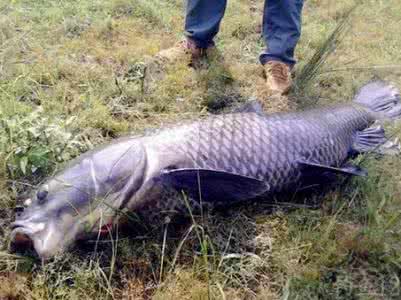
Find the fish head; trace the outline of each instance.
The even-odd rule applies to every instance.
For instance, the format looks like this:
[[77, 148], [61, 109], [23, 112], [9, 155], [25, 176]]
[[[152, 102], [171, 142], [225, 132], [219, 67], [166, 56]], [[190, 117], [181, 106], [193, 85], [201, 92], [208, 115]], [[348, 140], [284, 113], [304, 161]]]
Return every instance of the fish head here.
[[59, 176], [41, 185], [31, 197], [25, 200], [23, 209], [19, 208], [16, 214], [15, 222], [11, 226], [12, 229], [11, 244], [12, 249], [21, 250], [31, 248], [42, 258], [47, 258], [53, 256], [69, 247], [76, 240], [82, 235], [89, 232], [91, 229], [88, 223], [88, 216], [94, 213], [95, 198], [93, 194], [87, 187], [85, 178], [78, 180], [67, 182], [63, 181]]
[[16, 215], [16, 219], [11, 225], [11, 240], [10, 247], [12, 251], [22, 252], [29, 248], [35, 251], [39, 257], [47, 259], [65, 251], [77, 241], [97, 234], [105, 226], [109, 227], [113, 222], [117, 221], [120, 207], [142, 182], [136, 178], [141, 178], [132, 166], [141, 162], [141, 158], [137, 151], [124, 156], [124, 147], [117, 147], [116, 149], [112, 148], [106, 153], [100, 152], [80, 160], [40, 186], [25, 203], [24, 208], [20, 208]]

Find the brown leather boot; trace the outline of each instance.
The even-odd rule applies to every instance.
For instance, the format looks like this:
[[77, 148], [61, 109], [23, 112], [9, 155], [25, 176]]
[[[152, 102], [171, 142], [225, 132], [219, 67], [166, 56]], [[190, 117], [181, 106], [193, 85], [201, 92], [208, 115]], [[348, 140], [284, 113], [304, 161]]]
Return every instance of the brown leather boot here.
[[286, 64], [279, 61], [269, 61], [264, 65], [264, 69], [266, 77], [266, 84], [268, 89], [274, 94], [279, 94], [283, 95], [288, 93], [292, 83], [291, 76], [290, 67]]
[[145, 66], [146, 64], [143, 88], [145, 92], [149, 93], [157, 87], [158, 82], [164, 78], [167, 67], [178, 62], [184, 62], [190, 67], [196, 68], [201, 68], [204, 61], [203, 58], [210, 54], [213, 55], [214, 47], [210, 47], [206, 49], [197, 47], [194, 42], [188, 39], [185, 39], [175, 44], [173, 47], [161, 51], [154, 56], [145, 58]]
[[185, 39], [175, 44], [173, 47], [161, 51], [156, 55], [156, 59], [168, 63], [172, 63], [180, 61], [187, 61], [189, 66], [195, 67], [199, 62], [201, 58], [206, 57], [209, 48], [200, 48], [196, 46], [194, 42], [189, 39]]

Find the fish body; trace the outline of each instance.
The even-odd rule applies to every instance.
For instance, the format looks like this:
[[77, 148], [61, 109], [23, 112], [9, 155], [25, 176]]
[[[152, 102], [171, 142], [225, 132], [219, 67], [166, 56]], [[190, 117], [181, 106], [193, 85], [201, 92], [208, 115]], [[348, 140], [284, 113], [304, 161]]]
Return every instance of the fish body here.
[[[270, 194], [283, 191], [301, 183], [303, 167], [299, 162], [308, 161], [327, 166], [341, 167], [350, 154], [355, 133], [368, 127], [374, 122], [374, 118], [361, 106], [355, 104], [334, 107], [327, 109], [317, 109], [302, 113], [277, 114], [268, 116], [257, 112], [228, 114], [210, 117], [200, 121], [161, 131], [155, 135], [143, 138], [139, 143], [144, 150], [146, 163], [142, 187], [151, 189], [173, 173], [193, 169], [193, 176], [197, 176], [199, 170], [206, 172], [211, 170], [221, 172], [223, 178], [225, 173], [238, 175], [238, 179], [249, 178], [262, 182], [265, 188], [262, 193], [255, 195], [249, 191], [249, 197], [245, 196], [238, 199], [228, 191], [228, 197], [217, 193], [216, 197], [206, 197], [214, 203], [225, 204], [233, 200], [244, 200], [265, 194]], [[142, 205], [162, 206], [164, 203], [149, 203], [150, 199], [137, 192], [132, 199], [126, 200], [130, 210], [139, 210]], [[174, 178], [169, 183], [182, 188], [194, 188], [193, 193], [197, 193], [198, 186], [182, 185]], [[207, 193], [209, 184], [205, 183], [204, 190], [203, 194]], [[125, 147], [138, 143], [136, 139], [129, 143]], [[168, 210], [173, 208], [164, 206]]]
[[103, 225], [111, 223], [116, 215], [116, 211], [124, 209], [135, 212], [156, 214], [165, 210], [182, 211], [185, 204], [174, 198], [168, 199], [162, 195], [166, 189], [185, 190], [196, 202], [201, 200], [211, 204], [227, 204], [284, 191], [301, 184], [307, 175], [329, 172], [359, 175], [361, 171], [357, 168], [344, 165], [351, 154], [374, 150], [386, 143], [383, 128], [372, 126], [377, 119], [398, 117], [401, 113], [399, 93], [395, 88], [382, 82], [372, 82], [361, 89], [352, 103], [300, 112], [266, 115], [258, 108], [249, 111], [215, 116], [157, 131], [151, 135], [121, 139], [83, 155], [63, 171], [40, 187], [32, 204], [21, 213], [13, 224], [12, 243], [17, 248], [32, 243], [39, 256], [48, 258], [64, 250], [86, 232], [99, 230]]

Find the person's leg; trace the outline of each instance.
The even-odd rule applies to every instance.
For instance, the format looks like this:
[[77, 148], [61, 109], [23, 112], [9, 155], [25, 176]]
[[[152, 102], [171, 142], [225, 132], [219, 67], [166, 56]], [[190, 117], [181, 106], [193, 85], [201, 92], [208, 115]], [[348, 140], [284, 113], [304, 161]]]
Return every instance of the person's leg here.
[[263, 35], [268, 48], [260, 55], [260, 61], [263, 65], [270, 61], [280, 61], [285, 63], [291, 67], [295, 64], [294, 51], [301, 33], [301, 16], [303, 4], [303, 0], [265, 0], [265, 3], [263, 19]]
[[213, 45], [213, 39], [218, 32], [221, 20], [223, 18], [226, 6], [227, 0], [216, 0], [212, 1], [208, 0], [188, 0], [187, 5], [185, 25], [185, 36], [194, 42], [197, 47], [202, 48], [206, 48]]

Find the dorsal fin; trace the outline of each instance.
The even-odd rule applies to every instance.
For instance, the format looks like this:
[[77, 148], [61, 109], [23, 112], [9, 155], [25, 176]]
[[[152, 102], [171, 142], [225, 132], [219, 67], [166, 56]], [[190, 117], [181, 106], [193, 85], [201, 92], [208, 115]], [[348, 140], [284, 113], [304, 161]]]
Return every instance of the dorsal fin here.
[[354, 101], [367, 107], [373, 111], [378, 113], [376, 117], [379, 119], [399, 119], [401, 116], [401, 99], [399, 90], [393, 85], [381, 80], [377, 80], [369, 83], [363, 86], [355, 96]]
[[253, 98], [253, 99], [247, 102], [241, 106], [235, 109], [234, 109], [233, 113], [255, 113], [264, 114], [264, 111], [261, 103], [257, 100]]

